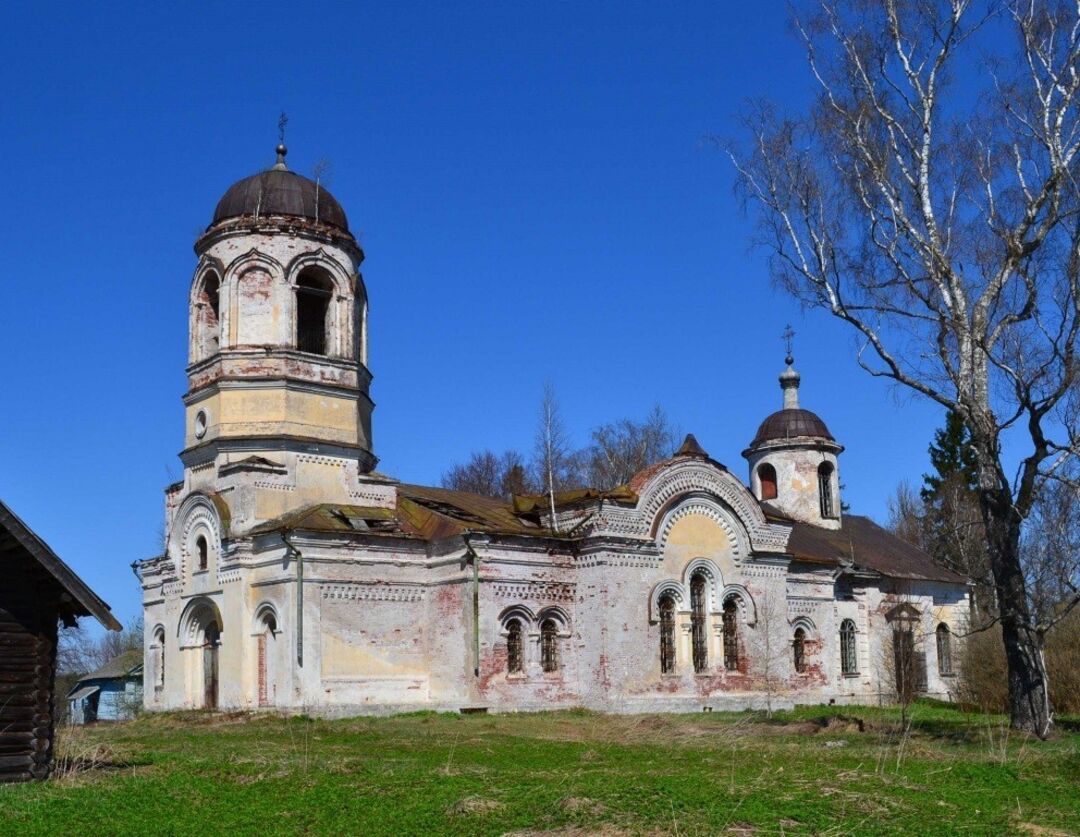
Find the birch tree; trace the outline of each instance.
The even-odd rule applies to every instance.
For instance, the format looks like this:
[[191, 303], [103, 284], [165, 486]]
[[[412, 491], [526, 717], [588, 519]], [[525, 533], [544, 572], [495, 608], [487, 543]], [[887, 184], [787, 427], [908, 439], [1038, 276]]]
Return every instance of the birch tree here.
[[740, 188], [760, 220], [761, 241], [770, 249], [773, 278], [809, 306], [823, 309], [851, 326], [859, 342], [858, 361], [871, 374], [892, 380], [960, 415], [977, 455], [977, 486], [1006, 652], [1012, 726], [1045, 737], [1052, 726], [1042, 645], [1051, 623], [1032, 610], [1020, 552], [1022, 528], [1041, 492], [1067, 478], [1067, 465], [1079, 450], [1076, 337], [1080, 323], [1080, 220], [1076, 161], [1080, 145], [1080, 0], [989, 2], [977, 0], [822, 0], [796, 21], [817, 93], [807, 113], [785, 118], [763, 103], [748, 114], [748, 146], [732, 149]]

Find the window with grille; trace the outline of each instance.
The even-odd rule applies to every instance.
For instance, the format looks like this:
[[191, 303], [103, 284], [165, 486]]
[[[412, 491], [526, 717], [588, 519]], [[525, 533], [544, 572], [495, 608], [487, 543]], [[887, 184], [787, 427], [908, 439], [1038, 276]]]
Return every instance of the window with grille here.
[[943, 675], [951, 675], [953, 672], [951, 654], [951, 634], [949, 628], [946, 624], [942, 623], [938, 627], [936, 631], [937, 643], [938, 663], [939, 673]]
[[557, 642], [557, 625], [555, 620], [549, 618], [544, 620], [541, 626], [540, 638], [541, 652], [541, 664], [543, 672], [554, 672], [558, 670]]
[[705, 673], [708, 668], [706, 600], [706, 581], [703, 573], [695, 573], [691, 579], [690, 591], [693, 664], [696, 673]]
[[660, 651], [661, 673], [666, 674], [674, 674], [676, 662], [675, 641], [675, 603], [673, 597], [665, 594], [659, 601], [660, 629]]
[[806, 669], [805, 654], [805, 643], [806, 633], [803, 628], [797, 628], [794, 634], [793, 643], [793, 648], [794, 668], [797, 673], [804, 673]]
[[730, 597], [725, 602], [723, 608], [723, 639], [725, 668], [729, 671], [738, 671], [739, 663], [738, 611], [738, 603], [735, 597]]
[[507, 624], [507, 669], [509, 674], [518, 674], [523, 673], [523, 643], [522, 628], [520, 620], [514, 619]]
[[820, 501], [820, 509], [821, 517], [826, 518], [830, 518], [835, 517], [835, 512], [832, 481], [833, 469], [829, 463], [822, 463], [818, 469], [818, 477]]
[[842, 670], [842, 674], [854, 674], [858, 672], [856, 649], [856, 634], [854, 622], [850, 620], [844, 620], [841, 626], [840, 637]]

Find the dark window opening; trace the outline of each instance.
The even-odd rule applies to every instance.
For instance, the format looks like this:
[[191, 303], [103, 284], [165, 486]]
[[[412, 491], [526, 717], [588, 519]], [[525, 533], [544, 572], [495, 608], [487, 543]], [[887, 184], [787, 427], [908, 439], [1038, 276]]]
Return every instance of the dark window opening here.
[[829, 463], [822, 463], [818, 469], [818, 481], [820, 501], [820, 513], [823, 518], [830, 518], [835, 517], [835, 509], [832, 482], [833, 468]]
[[760, 500], [767, 500], [774, 499], [778, 497], [777, 478], [775, 469], [773, 465], [766, 463], [758, 467], [758, 476], [760, 487]]
[[723, 608], [723, 639], [725, 668], [729, 671], [734, 671], [738, 669], [739, 663], [738, 619], [738, 602], [733, 596], [725, 601]]
[[331, 298], [331, 283], [315, 271], [304, 271], [297, 280], [296, 302], [297, 347], [300, 351], [315, 354], [328, 355], [327, 346], [328, 317]]
[[523, 673], [523, 639], [521, 622], [517, 619], [511, 619], [507, 626], [507, 669], [509, 674], [518, 674]]
[[202, 328], [203, 336], [203, 357], [218, 352], [220, 332], [220, 282], [216, 274], [211, 273], [205, 276], [201, 298], [203, 324]]
[[675, 672], [675, 603], [672, 595], [663, 595], [659, 601], [660, 627], [661, 640], [660, 651], [661, 673], [666, 674], [671, 674]]
[[558, 671], [557, 642], [557, 625], [554, 619], [545, 619], [541, 625], [540, 639], [541, 647], [541, 662], [542, 670], [547, 673]]
[[700, 572], [694, 574], [691, 579], [690, 590], [691, 608], [692, 648], [693, 667], [696, 673], [705, 673], [708, 667], [707, 630], [706, 603], [706, 581], [704, 575]]
[[198, 555], [198, 568], [200, 571], [208, 569], [208, 545], [204, 536], [198, 536], [196, 543], [196, 547]]
[[804, 673], [806, 669], [805, 652], [805, 645], [806, 633], [803, 628], [798, 628], [794, 633], [793, 646], [794, 668], [797, 673]]
[[949, 675], [953, 674], [951, 652], [951, 633], [948, 626], [942, 622], [936, 630], [938, 661], [938, 665], [939, 673], [943, 675]]
[[854, 622], [850, 620], [844, 620], [841, 625], [840, 637], [841, 643], [841, 653], [842, 673], [846, 675], [851, 674], [856, 674], [858, 670], [856, 648], [856, 634]]

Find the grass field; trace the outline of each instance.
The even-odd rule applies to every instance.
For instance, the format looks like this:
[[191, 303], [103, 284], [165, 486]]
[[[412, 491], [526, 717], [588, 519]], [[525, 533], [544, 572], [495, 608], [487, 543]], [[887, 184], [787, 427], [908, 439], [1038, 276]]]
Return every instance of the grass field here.
[[47, 783], [0, 787], [0, 831], [6, 834], [492, 834], [620, 835], [625, 834], [1072, 834], [1080, 830], [1080, 733], [1064, 730], [1045, 743], [1010, 735], [1001, 718], [967, 714], [942, 706], [916, 705], [910, 735], [901, 735], [895, 712], [871, 709], [800, 709], [767, 719], [758, 713], [612, 717], [583, 712], [499, 716], [415, 715], [335, 721], [228, 714], [191, 713], [151, 716], [129, 723], [66, 732], [61, 739], [58, 778]]

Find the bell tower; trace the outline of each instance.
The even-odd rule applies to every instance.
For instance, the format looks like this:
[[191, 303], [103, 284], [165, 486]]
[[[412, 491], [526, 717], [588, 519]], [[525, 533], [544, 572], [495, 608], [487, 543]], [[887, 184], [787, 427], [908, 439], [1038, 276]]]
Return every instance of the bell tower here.
[[[350, 230], [344, 209], [322, 184], [291, 172], [286, 163], [287, 148], [281, 143], [274, 166], [233, 184], [218, 203], [211, 223], [194, 245], [198, 258], [189, 298], [190, 339], [183, 462], [187, 473], [212, 475], [214, 490], [226, 489], [227, 476], [248, 473], [245, 486], [292, 485], [295, 501], [340, 502], [356, 490], [355, 481], [372, 471], [377, 460], [372, 451], [370, 376], [367, 366], [367, 294], [359, 268], [365, 255]], [[245, 517], [252, 523], [272, 517], [284, 504], [249, 495]], [[317, 463], [323, 468], [322, 476], [302, 472]]]
[[760, 426], [751, 444], [743, 453], [749, 464], [751, 489], [757, 499], [793, 519], [825, 528], [836, 529], [841, 527], [841, 499], [839, 485], [838, 456], [843, 450], [818, 415], [799, 406], [801, 375], [795, 370], [790, 345], [792, 334], [789, 327], [784, 337], [789, 341], [786, 368], [778, 377], [783, 396], [782, 409], [768, 416]]

